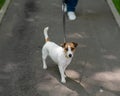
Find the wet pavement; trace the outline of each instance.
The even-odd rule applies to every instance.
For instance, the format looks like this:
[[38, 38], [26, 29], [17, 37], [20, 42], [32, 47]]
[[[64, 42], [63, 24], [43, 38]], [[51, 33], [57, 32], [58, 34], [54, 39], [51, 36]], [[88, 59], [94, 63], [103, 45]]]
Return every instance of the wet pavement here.
[[120, 96], [120, 76], [119, 78], [120, 71], [120, 42], [119, 44], [120, 38], [120, 29], [117, 24], [106, 1], [104, 0], [79, 0], [76, 12], [78, 18], [74, 21], [69, 21], [66, 17], [66, 29], [67, 41], [73, 41], [79, 43], [79, 45], [75, 53], [73, 60], [70, 65], [66, 70], [67, 80], [67, 84], [62, 84], [60, 81], [60, 77], [59, 72], [57, 67], [54, 63], [50, 58], [47, 59], [48, 69], [43, 71], [42, 66], [41, 51], [44, 41], [43, 30], [45, 26], [50, 26], [49, 35], [51, 40], [57, 42], [55, 43], [61, 44], [64, 40], [63, 28], [62, 21], [61, 1], [57, 0], [44, 0], [46, 1], [38, 0], [12, 0], [4, 18], [0, 26], [0, 96]]

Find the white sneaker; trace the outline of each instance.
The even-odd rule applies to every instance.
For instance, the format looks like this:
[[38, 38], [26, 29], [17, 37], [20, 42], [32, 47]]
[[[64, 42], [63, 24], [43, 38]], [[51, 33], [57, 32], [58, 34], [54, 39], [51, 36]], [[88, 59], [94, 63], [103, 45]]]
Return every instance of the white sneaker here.
[[69, 20], [75, 20], [76, 18], [75, 12], [71, 11], [67, 12], [67, 13]]

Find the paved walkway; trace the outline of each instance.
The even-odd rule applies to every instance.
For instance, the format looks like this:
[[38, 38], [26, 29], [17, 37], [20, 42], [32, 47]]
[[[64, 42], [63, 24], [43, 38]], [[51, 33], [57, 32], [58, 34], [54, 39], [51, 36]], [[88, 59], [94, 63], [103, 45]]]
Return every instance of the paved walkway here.
[[[106, 1], [104, 0], [79, 0], [79, 3], [77, 7], [77, 20], [73, 21], [66, 20], [66, 24], [67, 40], [70, 41], [78, 42], [79, 44], [72, 62], [66, 71], [67, 77], [67, 83], [63, 85], [60, 81], [60, 77], [57, 66], [48, 58], [47, 62], [48, 64], [48, 69], [43, 71], [42, 66], [41, 53], [41, 49], [44, 43], [43, 30], [44, 26], [50, 26], [49, 35], [52, 40], [59, 44], [63, 41], [62, 18], [61, 4], [61, 0], [12, 0], [12, 1], [2, 22], [0, 26], [0, 87], [0, 96], [120, 96], [120, 44], [120, 30], [116, 22]], [[83, 77], [80, 83], [81, 76]], [[84, 64], [86, 66], [84, 69]], [[84, 73], [82, 76], [82, 72]]]

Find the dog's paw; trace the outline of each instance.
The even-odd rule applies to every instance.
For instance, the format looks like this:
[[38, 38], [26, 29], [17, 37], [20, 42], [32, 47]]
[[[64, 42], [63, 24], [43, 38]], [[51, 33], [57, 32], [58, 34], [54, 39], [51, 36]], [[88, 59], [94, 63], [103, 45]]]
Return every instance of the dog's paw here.
[[45, 68], [47, 67], [43, 68], [45, 70], [48, 68]]
[[65, 79], [60, 81], [63, 83], [66, 83], [66, 80]]
[[43, 69], [47, 69], [47, 66], [43, 66]]

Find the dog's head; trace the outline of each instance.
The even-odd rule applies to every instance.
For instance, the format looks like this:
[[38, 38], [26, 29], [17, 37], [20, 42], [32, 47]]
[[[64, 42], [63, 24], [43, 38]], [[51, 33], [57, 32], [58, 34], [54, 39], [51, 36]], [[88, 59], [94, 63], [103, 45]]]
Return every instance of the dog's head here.
[[71, 58], [73, 57], [75, 50], [78, 45], [78, 44], [74, 42], [69, 42], [71, 43], [64, 43], [60, 45], [64, 48], [64, 50], [66, 57]]

